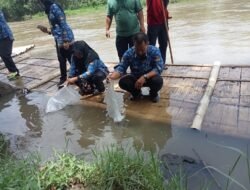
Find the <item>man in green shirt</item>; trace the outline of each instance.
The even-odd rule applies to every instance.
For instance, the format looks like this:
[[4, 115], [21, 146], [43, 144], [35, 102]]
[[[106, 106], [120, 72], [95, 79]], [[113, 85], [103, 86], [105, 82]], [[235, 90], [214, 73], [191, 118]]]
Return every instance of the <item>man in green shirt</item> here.
[[133, 46], [133, 35], [141, 31], [145, 33], [144, 21], [143, 10], [140, 0], [108, 0], [107, 5], [106, 30], [106, 37], [110, 38], [110, 27], [112, 23], [113, 16], [115, 16], [116, 26], [116, 46], [120, 62], [123, 55], [127, 49]]

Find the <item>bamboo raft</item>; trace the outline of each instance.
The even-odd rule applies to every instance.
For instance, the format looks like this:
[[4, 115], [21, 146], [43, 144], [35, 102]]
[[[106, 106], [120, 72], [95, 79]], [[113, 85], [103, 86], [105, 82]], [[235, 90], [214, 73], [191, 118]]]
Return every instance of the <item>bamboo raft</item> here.
[[[160, 101], [157, 103], [151, 103], [146, 96], [141, 100], [134, 102], [129, 100], [127, 94], [125, 96], [126, 114], [145, 119], [152, 120], [158, 122], [163, 122], [173, 127], [188, 127], [192, 126], [195, 118], [198, 114], [197, 111], [204, 95], [208, 88], [208, 84], [213, 65], [177, 65], [169, 65], [168, 70], [164, 71], [162, 75], [164, 79], [164, 85], [160, 93]], [[213, 89], [210, 89], [211, 93], [211, 97], [204, 112], [200, 127], [202, 131], [207, 131], [220, 134], [249, 138], [250, 132], [250, 90], [250, 65], [224, 65], [219, 68], [218, 76], [215, 80], [215, 85]], [[30, 90], [44, 92], [52, 96], [57, 90], [56, 84], [59, 79], [60, 74], [58, 61], [54, 60], [30, 57], [28, 53], [24, 53], [14, 58], [20, 71], [21, 75], [20, 79], [13, 81], [8, 81], [6, 77], [7, 71], [0, 61], [0, 80], [19, 88], [26, 88]], [[104, 95], [92, 96], [82, 97], [81, 101], [83, 105], [93, 106], [105, 108], [105, 104], [103, 103]], [[111, 71], [115, 63], [107, 63]]]

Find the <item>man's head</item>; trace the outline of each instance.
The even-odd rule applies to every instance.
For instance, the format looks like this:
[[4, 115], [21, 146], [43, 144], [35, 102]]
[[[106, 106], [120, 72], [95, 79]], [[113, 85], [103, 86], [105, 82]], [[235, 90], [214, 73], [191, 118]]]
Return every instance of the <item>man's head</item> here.
[[140, 32], [136, 34], [135, 34], [134, 38], [133, 42], [134, 40], [135, 51], [137, 56], [143, 59], [144, 58], [146, 57], [148, 42], [149, 42], [148, 37], [145, 33], [141, 32]]
[[46, 14], [49, 14], [50, 8], [51, 6], [54, 2], [54, 0], [40, 0], [40, 1], [43, 5], [45, 7], [43, 7], [45, 11]]

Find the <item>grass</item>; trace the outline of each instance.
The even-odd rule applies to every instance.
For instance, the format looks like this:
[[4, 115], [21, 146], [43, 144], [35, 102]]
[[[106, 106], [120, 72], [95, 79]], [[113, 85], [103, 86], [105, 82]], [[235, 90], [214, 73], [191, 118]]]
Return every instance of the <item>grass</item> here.
[[[198, 171], [191, 176], [187, 176], [182, 172], [181, 167], [179, 172], [172, 174], [171, 178], [165, 181], [160, 168], [161, 163], [154, 154], [148, 152], [138, 151], [118, 146], [112, 146], [101, 152], [93, 151], [93, 161], [87, 162], [83, 159], [67, 152], [61, 153], [56, 152], [50, 160], [43, 163], [38, 154], [33, 154], [26, 158], [21, 159], [17, 159], [9, 153], [6, 148], [8, 144], [2, 135], [0, 135], [0, 189], [18, 189], [25, 190], [29, 189], [42, 190], [68, 189], [77, 185], [88, 189], [121, 190], [132, 190], [136, 189], [149, 190], [188, 190], [188, 180], [196, 176], [203, 170], [210, 169], [225, 177], [227, 181], [223, 190], [228, 190], [233, 182], [240, 189], [247, 190], [244, 186], [231, 177], [232, 176], [241, 158], [246, 158], [248, 176], [250, 176], [249, 161], [248, 152], [245, 154], [241, 151], [232, 147], [227, 147], [213, 143], [217, 146], [231, 150], [239, 153], [227, 174], [211, 166], [207, 166]], [[209, 184], [198, 184], [199, 190], [209, 190]]]
[[141, 152], [133, 151], [135, 152], [127, 151], [123, 147], [113, 146], [100, 153], [93, 152], [94, 158], [92, 162], [86, 162], [82, 159], [75, 156], [69, 153], [55, 153], [53, 159], [42, 164], [39, 156], [33, 155], [20, 161], [9, 155], [2, 156], [0, 159], [0, 189], [63, 189], [71, 187], [77, 184], [88, 188], [89, 189], [109, 189], [120, 190], [139, 189], [158, 190], [165, 189], [164, 184], [164, 180], [160, 170], [160, 164], [154, 155], [150, 153], [146, 154]]

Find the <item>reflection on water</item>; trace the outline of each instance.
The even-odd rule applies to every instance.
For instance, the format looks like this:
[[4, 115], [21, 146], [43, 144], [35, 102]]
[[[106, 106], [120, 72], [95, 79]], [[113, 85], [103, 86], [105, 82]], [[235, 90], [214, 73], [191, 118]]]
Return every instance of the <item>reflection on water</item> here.
[[[204, 134], [188, 129], [181, 129], [161, 123], [157, 123], [146, 120], [129, 117], [122, 123], [116, 124], [106, 117], [106, 111], [101, 109], [94, 108], [81, 105], [69, 106], [62, 110], [57, 112], [46, 114], [45, 110], [48, 98], [45, 94], [36, 93], [32, 93], [25, 96], [12, 96], [0, 99], [1, 110], [0, 119], [1, 123], [0, 130], [1, 132], [10, 136], [12, 141], [12, 149], [21, 155], [38, 150], [44, 159], [50, 157], [54, 149], [59, 150], [67, 150], [77, 155], [84, 155], [86, 159], [91, 159], [91, 154], [93, 149], [98, 150], [105, 148], [112, 144], [121, 144], [125, 146], [132, 147], [146, 151], [150, 150], [159, 154], [170, 153], [175, 153], [179, 155], [186, 155], [198, 159], [193, 150], [197, 151], [199, 155], [207, 164], [215, 167], [226, 173], [233, 165], [238, 155], [238, 153], [229, 149], [223, 148], [215, 144], [223, 145], [237, 148], [246, 154], [248, 145], [250, 141], [249, 139], [241, 139], [225, 136], [219, 136], [212, 134]], [[248, 178], [246, 159], [242, 157], [233, 174], [233, 177], [250, 189]], [[221, 184], [226, 184], [225, 178], [215, 173], [216, 178], [218, 178]], [[232, 185], [231, 190], [237, 189], [239, 187]]]
[[64, 149], [67, 143], [67, 139], [69, 139], [68, 147], [72, 152], [89, 154], [93, 148], [101, 149], [111, 144], [129, 144], [139, 148], [155, 151], [162, 148], [171, 134], [171, 129], [165, 124], [152, 122], [144, 120], [126, 117], [126, 120], [121, 123], [117, 124], [107, 118], [105, 110], [79, 105], [66, 107], [65, 109], [57, 112], [46, 114], [45, 112], [46, 104], [48, 99], [45, 95], [37, 93], [32, 93], [25, 96], [17, 97], [16, 95], [13, 99], [1, 99], [2, 105], [2, 109], [0, 117], [1, 123], [1, 131], [4, 133], [8, 133], [13, 135], [24, 136], [26, 144], [22, 144], [24, 151], [30, 151], [39, 149], [45, 157], [50, 154], [53, 148], [60, 149]]
[[[242, 139], [234, 138], [226, 136], [221, 136], [213, 134], [206, 134], [196, 131], [188, 129], [180, 129], [172, 128], [172, 136], [167, 142], [164, 148], [160, 151], [163, 153], [169, 152], [170, 153], [175, 153], [179, 155], [186, 155], [196, 159], [198, 159], [194, 152], [194, 150], [198, 153], [201, 158], [208, 166], [212, 166], [222, 171], [226, 174], [228, 174], [229, 170], [233, 168], [237, 158], [240, 155], [238, 151], [240, 151], [246, 155], [241, 156], [240, 160], [231, 176], [246, 187], [246, 189], [250, 189], [250, 185], [248, 169], [246, 158], [247, 152], [247, 148], [249, 147], [250, 141], [249, 139]], [[220, 184], [222, 187], [226, 185], [226, 178], [216, 172], [212, 171], [216, 179], [220, 182]], [[234, 190], [242, 189], [238, 186], [234, 184], [228, 189]], [[238, 150], [237, 151], [233, 150], [234, 148]]]

